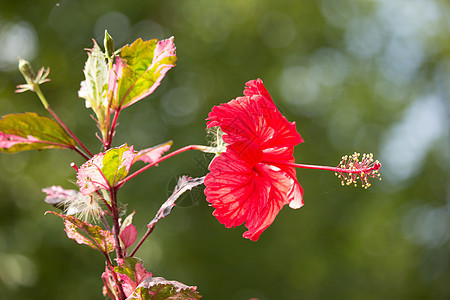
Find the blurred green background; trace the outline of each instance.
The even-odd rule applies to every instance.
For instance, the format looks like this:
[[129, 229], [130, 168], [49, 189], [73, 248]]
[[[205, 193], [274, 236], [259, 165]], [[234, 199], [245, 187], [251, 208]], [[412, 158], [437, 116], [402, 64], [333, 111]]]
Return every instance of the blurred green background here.
[[[256, 243], [241, 238], [244, 228], [227, 229], [214, 218], [200, 188], [186, 195], [168, 218], [161, 221], [138, 255], [153, 274], [196, 286], [205, 299], [359, 299], [450, 299], [450, 179], [449, 113], [450, 85], [450, 3], [445, 0], [278, 0], [239, 0], [94, 1], [88, 0], [32, 1], [15, 0], [0, 2], [0, 115], [29, 111], [47, 114], [33, 93], [14, 94], [15, 85], [25, 82], [17, 70], [17, 55], [30, 60], [35, 69], [49, 65], [51, 82], [41, 86], [53, 108], [93, 151], [101, 151], [100, 144], [94, 135], [95, 125], [78, 94], [87, 48], [93, 47], [91, 37], [101, 42], [106, 28], [113, 37], [117, 46], [133, 42], [138, 36], [145, 39], [175, 37], [178, 62], [154, 94], [122, 112], [114, 146], [127, 142], [139, 149], [172, 140], [174, 149], [190, 144], [206, 144], [205, 119], [211, 107], [241, 95], [246, 81], [261, 77], [282, 112], [291, 121], [296, 121], [298, 130], [306, 142], [296, 147], [295, 156], [298, 163], [337, 165], [342, 155], [354, 152], [372, 152], [382, 163], [382, 182], [374, 181], [370, 189], [343, 187], [332, 173], [307, 170], [298, 170], [298, 178], [304, 189], [305, 206], [299, 210], [283, 209], [273, 224]], [[84, 162], [76, 154], [65, 150], [0, 154], [0, 299], [101, 299], [103, 259], [99, 253], [66, 238], [60, 218], [43, 213], [52, 208], [43, 201], [42, 188], [53, 185], [74, 188], [75, 172], [68, 164]], [[129, 211], [136, 210], [135, 222], [140, 234], [170, 192], [179, 175], [204, 176], [210, 158], [200, 153], [184, 153], [139, 176], [122, 189], [118, 197], [128, 204]]]

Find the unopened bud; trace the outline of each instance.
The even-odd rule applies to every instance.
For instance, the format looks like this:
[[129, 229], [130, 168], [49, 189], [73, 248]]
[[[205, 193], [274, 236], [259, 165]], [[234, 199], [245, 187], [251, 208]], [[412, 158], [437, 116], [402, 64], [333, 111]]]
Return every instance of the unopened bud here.
[[[19, 70], [22, 74], [26, 80], [26, 84], [22, 84], [17, 86], [18, 89], [15, 91], [18, 93], [26, 91], [31, 91], [35, 92], [40, 93], [39, 86], [41, 84], [50, 81], [47, 77], [49, 74], [49, 68], [46, 69], [42, 67], [37, 74], [35, 74], [31, 65], [29, 62], [19, 57], [18, 56], [19, 63], [19, 67], [18, 65]], [[45, 108], [47, 108], [48, 104], [41, 94], [39, 97]]]
[[104, 44], [105, 50], [106, 55], [110, 58], [112, 58], [114, 54], [114, 42], [112, 37], [108, 34], [107, 30], [105, 30]]
[[36, 75], [33, 70], [31, 64], [27, 61], [23, 59], [20, 57], [18, 57], [19, 63], [19, 69], [22, 74], [26, 80], [28, 84], [33, 84], [36, 77]]

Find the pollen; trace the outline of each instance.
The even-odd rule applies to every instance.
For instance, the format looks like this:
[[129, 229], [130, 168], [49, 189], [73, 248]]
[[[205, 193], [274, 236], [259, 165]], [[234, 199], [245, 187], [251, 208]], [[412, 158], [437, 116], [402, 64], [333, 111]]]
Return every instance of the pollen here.
[[369, 178], [376, 178], [381, 180], [380, 176], [379, 171], [381, 164], [378, 160], [373, 160], [373, 153], [365, 154], [361, 154], [356, 152], [351, 155], [347, 155], [343, 156], [341, 161], [336, 168], [335, 175], [341, 179], [341, 185], [354, 185], [355, 187], [358, 185], [358, 181], [360, 181], [362, 187], [366, 189], [372, 185], [369, 181]]

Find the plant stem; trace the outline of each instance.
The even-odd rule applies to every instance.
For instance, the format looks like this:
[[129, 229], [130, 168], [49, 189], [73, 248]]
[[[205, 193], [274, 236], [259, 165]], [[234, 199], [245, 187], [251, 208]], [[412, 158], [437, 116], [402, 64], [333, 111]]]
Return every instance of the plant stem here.
[[148, 224], [148, 228], [145, 234], [141, 239], [135, 248], [131, 253], [130, 256], [133, 257], [138, 250], [147, 238], [152, 232], [156, 224], [156, 222], [149, 225]]
[[117, 188], [112, 188], [110, 191], [111, 199], [111, 203], [113, 223], [113, 231], [116, 244], [116, 257], [119, 258], [123, 258], [123, 254], [122, 249], [120, 245], [120, 239], [119, 237], [120, 233], [119, 220], [118, 222], [119, 216], [119, 214], [117, 204]]
[[120, 181], [116, 186], [116, 187], [120, 187], [126, 182], [131, 179], [150, 168], [169, 158], [179, 154], [186, 151], [193, 150], [198, 150], [203, 151], [205, 148], [205, 146], [197, 145], [189, 145], [172, 152], [162, 157], [156, 161], [147, 165]]
[[104, 214], [103, 212], [100, 216], [102, 222], [105, 228], [109, 231], [111, 231], [110, 227], [104, 215]]
[[74, 150], [78, 153], [84, 158], [87, 160], [88, 160], [91, 158], [87, 155], [80, 149], [76, 146], [74, 147], [76, 148], [71, 148]]
[[38, 84], [37, 83], [33, 85], [33, 90], [35, 91], [39, 98], [45, 109], [48, 109], [49, 105]]
[[118, 291], [120, 300], [125, 300], [126, 298], [126, 297], [123, 291], [123, 287], [117, 276], [116, 272], [114, 272], [114, 266], [111, 261], [108, 255], [106, 254], [105, 253], [106, 261], [107, 265], [112, 275]]
[[111, 213], [112, 213], [112, 209], [111, 205], [110, 205], [102, 194], [98, 189], [96, 192], [96, 193], [100, 198]]
[[105, 146], [104, 144], [105, 150], [105, 151], [109, 149], [111, 147], [113, 138], [114, 137], [114, 133], [118, 118], [119, 114], [119, 111], [116, 110], [114, 114], [114, 116], [107, 139], [107, 141], [105, 141]]
[[[59, 124], [84, 150], [90, 157], [94, 156], [92, 154], [87, 148], [78, 138], [66, 125], [52, 109], [49, 105], [39, 86], [39, 84], [35, 84], [33, 87], [36, 93], [44, 106], [44, 107], [53, 117]], [[86, 154], [81, 154], [80, 151], [76, 151], [79, 153], [84, 157], [86, 158]]]
[[87, 148], [78, 138], [65, 124], [59, 117], [52, 109], [49, 105], [46, 109], [49, 111], [49, 112], [55, 119], [64, 129], [83, 149], [91, 158], [93, 155]]
[[[111, 210], [113, 222], [113, 232], [115, 240], [116, 246], [116, 258], [123, 258], [123, 254], [122, 249], [120, 245], [120, 237], [119, 239], [120, 232], [119, 221], [118, 223], [119, 218], [119, 214], [117, 204], [117, 188], [111, 188], [110, 190], [111, 202]], [[120, 300], [125, 300], [125, 294], [124, 294], [122, 285], [118, 279], [116, 273], [112, 269], [112, 273], [118, 289], [119, 295]], [[112, 263], [111, 266], [113, 268]]]

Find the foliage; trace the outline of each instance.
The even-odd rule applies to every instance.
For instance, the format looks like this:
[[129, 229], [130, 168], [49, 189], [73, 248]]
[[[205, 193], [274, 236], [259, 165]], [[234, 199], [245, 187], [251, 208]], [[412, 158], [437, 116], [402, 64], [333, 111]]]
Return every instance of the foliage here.
[[22, 114], [12, 114], [4, 116], [0, 121], [0, 151], [10, 153], [28, 150], [38, 150], [52, 148], [75, 148], [75, 142], [64, 130], [58, 123], [46, 117], [40, 116], [35, 113], [24, 113]]
[[[105, 31], [105, 52], [101, 51], [96, 41], [89, 53], [84, 72], [86, 79], [82, 82], [79, 94], [94, 111], [104, 151], [94, 155], [67, 126], [52, 109], [38, 86], [46, 81], [37, 80], [29, 63], [21, 59], [19, 64], [27, 66], [26, 72], [22, 72], [31, 90], [37, 93], [43, 105], [53, 117], [55, 121], [31, 113], [5, 116], [0, 124], [0, 148], [5, 152], [15, 152], [34, 149], [56, 148], [67, 148], [77, 152], [87, 161], [79, 168], [72, 164], [76, 170], [79, 192], [56, 186], [43, 189], [47, 196], [45, 202], [65, 210], [65, 214], [50, 212], [64, 219], [67, 237], [101, 252], [106, 260], [106, 267], [102, 277], [104, 284], [103, 293], [114, 300], [133, 299], [200, 299], [195, 287], [189, 287], [177, 282], [154, 277], [144, 269], [142, 262], [135, 257], [136, 252], [153, 231], [158, 222], [170, 214], [177, 199], [185, 192], [205, 182], [207, 199], [217, 210], [212, 214], [227, 227], [235, 227], [245, 223], [249, 230], [242, 236], [256, 242], [261, 233], [270, 226], [282, 207], [289, 203], [292, 208], [300, 208], [303, 204], [302, 195], [303, 191], [296, 178], [295, 168], [311, 168], [305, 165], [294, 164], [293, 147], [303, 141], [295, 127], [295, 123], [289, 123], [278, 110], [261, 79], [248, 81], [244, 96], [214, 108], [209, 116], [208, 128], [219, 127], [224, 133], [217, 136], [221, 141], [214, 141], [215, 147], [191, 145], [162, 156], [170, 148], [171, 142], [138, 151], [126, 144], [119, 147], [111, 148], [119, 114], [122, 110], [152, 93], [176, 60], [173, 38], [162, 41], [153, 40], [144, 42], [140, 39], [114, 53], [112, 37]], [[211, 173], [205, 177], [197, 178], [181, 177], [171, 195], [148, 224], [147, 231], [132, 252], [127, 251], [137, 240], [137, 229], [132, 223], [135, 211], [122, 222], [120, 217], [126, 210], [118, 204], [117, 192], [126, 182], [162, 161], [189, 150], [198, 150], [216, 155], [210, 166]], [[340, 165], [336, 168], [317, 166], [317, 169], [330, 170], [344, 174], [364, 174], [369, 171], [366, 165], [352, 166]], [[134, 173], [129, 175], [132, 164], [140, 160], [148, 164]], [[73, 215], [83, 216], [87, 219], [101, 220], [105, 228], [81, 220]], [[114, 251], [116, 255], [114, 264], [109, 254]], [[114, 116], [113, 121], [109, 117], [113, 110]], [[376, 172], [381, 165], [377, 162]]]
[[[407, 9], [387, 9], [398, 2], [381, 2], [317, 1], [274, 5], [267, 1], [238, 4], [198, 1], [181, 5], [170, 1], [163, 3], [135, 3], [136, 7], [111, 2], [106, 5], [131, 21], [132, 27], [125, 27], [127, 43], [136, 37], [140, 28], [145, 28], [145, 38], [176, 35], [179, 49], [179, 65], [152, 97], [152, 102], [142, 101], [127, 114], [122, 114], [120, 128], [116, 135], [117, 147], [125, 141], [138, 147], [174, 138], [175, 144], [203, 140], [203, 120], [212, 105], [236, 95], [245, 80], [258, 74], [262, 75], [280, 110], [290, 120], [296, 120], [306, 143], [294, 150], [295, 156], [313, 161], [328, 160], [357, 148], [383, 154], [384, 182], [367, 193], [357, 190], [343, 192], [333, 185], [331, 178], [303, 171], [298, 173], [299, 181], [305, 188], [306, 208], [301, 213], [285, 210], [257, 244], [232, 241], [240, 236], [220, 229], [207, 216], [212, 212], [198, 195], [182, 199], [185, 209], [170, 216], [170, 223], [176, 228], [160, 226], [140, 253], [153, 271], [200, 285], [204, 293], [226, 299], [252, 291], [263, 298], [288, 298], [294, 294], [308, 298], [327, 298], [337, 295], [348, 298], [381, 297], [438, 297], [446, 293], [448, 270], [441, 262], [446, 261], [445, 239], [439, 239], [447, 182], [445, 140], [428, 139], [436, 133], [422, 122], [437, 101], [427, 101], [412, 126], [400, 126], [406, 120], [414, 103], [426, 100], [428, 92], [442, 101], [445, 89], [447, 46], [442, 34], [446, 30], [437, 17], [425, 26], [414, 26], [430, 15], [429, 6], [444, 7], [443, 1], [414, 1]], [[19, 281], [2, 277], [6, 287], [0, 294], [33, 299], [37, 290], [49, 297], [50, 285], [57, 291], [67, 290], [75, 299], [84, 285], [95, 295], [99, 283], [80, 274], [80, 269], [99, 273], [85, 254], [89, 247], [81, 247], [79, 254], [67, 252], [62, 241], [57, 240], [59, 226], [50, 227], [55, 221], [34, 213], [47, 209], [32, 199], [40, 199], [35, 185], [67, 184], [67, 178], [74, 178], [72, 169], [63, 165], [62, 160], [84, 163], [69, 157], [70, 151], [54, 151], [3, 156], [1, 242], [3, 259], [17, 254], [32, 260], [39, 269], [21, 275]], [[91, 6], [85, 1], [76, 6], [69, 0], [54, 9], [36, 3], [20, 13], [20, 19], [39, 28], [39, 63], [52, 66], [52, 84], [44, 86], [55, 107], [90, 146], [94, 138], [83, 133], [93, 129], [89, 117], [81, 115], [82, 102], [73, 104], [74, 90], [81, 78], [82, 54], [98, 18], [106, 7], [102, 5]], [[129, 200], [128, 208], [139, 212], [157, 210], [158, 199], [173, 187], [166, 184], [173, 175], [173, 168], [204, 175], [205, 157], [186, 154], [187, 159], [175, 159], [135, 180], [121, 195]], [[2, 104], [2, 114], [37, 109], [25, 94]], [[10, 71], [2, 74], [2, 99], [11, 98], [12, 86], [19, 79]], [[18, 1], [2, 6], [3, 25], [13, 18]], [[65, 261], [70, 271], [63, 281], [53, 275], [61, 273], [49, 260]], [[262, 260], [273, 278], [273, 285], [266, 285], [258, 266]], [[409, 19], [413, 24], [404, 30], [405, 20], [401, 17], [415, 12], [421, 2], [424, 13]], [[222, 288], [221, 273], [235, 289], [224, 295], [217, 292]], [[404, 147], [405, 155], [400, 155], [389, 146], [393, 138]], [[235, 252], [252, 267], [245, 269], [232, 256]], [[146, 23], [137, 23], [145, 19], [162, 26], [160, 31]], [[360, 283], [358, 291], [344, 283], [356, 280]], [[212, 275], [209, 271], [212, 264], [220, 270]], [[79, 10], [83, 11], [83, 23], [77, 21]], [[30, 241], [26, 249], [19, 235]], [[142, 222], [142, 213], [137, 214], [134, 222]], [[275, 252], [280, 259], [269, 261]], [[403, 67], [417, 66], [403, 73]], [[438, 123], [441, 113], [432, 116]], [[80, 285], [71, 287], [75, 278]], [[5, 271], [11, 269], [1, 262]], [[70, 21], [70, 26], [58, 26]]]

